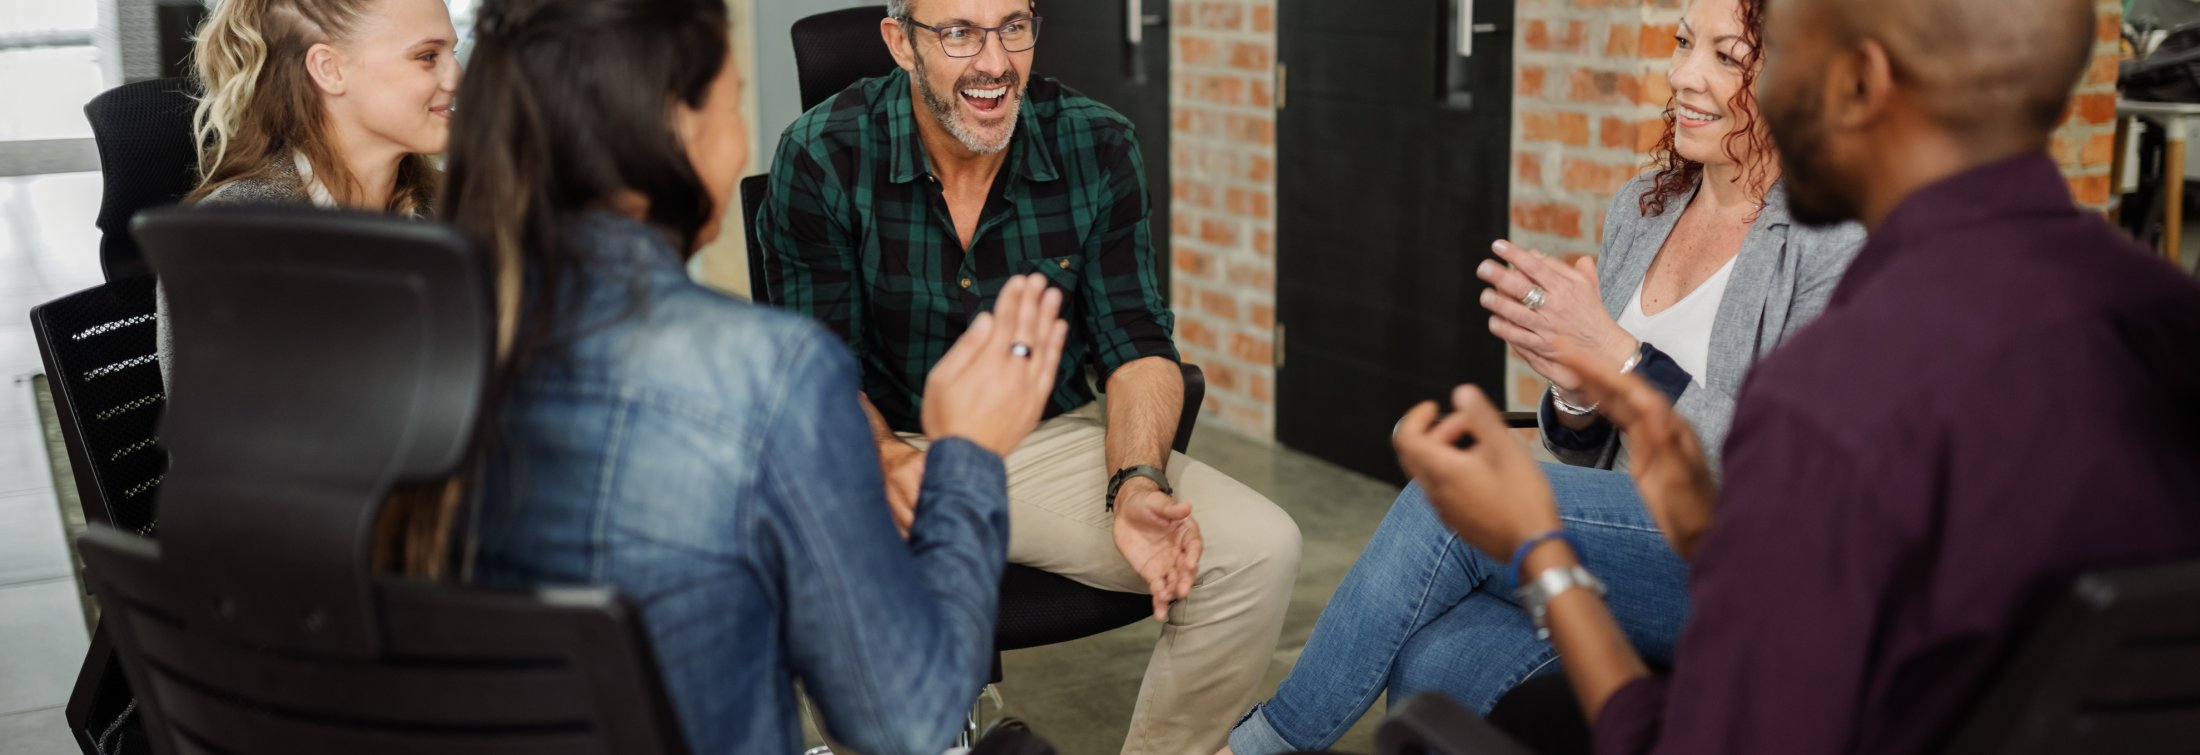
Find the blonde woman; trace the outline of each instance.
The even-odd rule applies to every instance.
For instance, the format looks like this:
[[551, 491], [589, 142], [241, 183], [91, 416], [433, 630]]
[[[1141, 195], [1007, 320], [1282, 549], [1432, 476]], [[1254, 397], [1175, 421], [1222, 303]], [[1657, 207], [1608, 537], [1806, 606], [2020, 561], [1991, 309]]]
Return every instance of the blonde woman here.
[[[429, 156], [444, 152], [460, 69], [453, 53], [457, 38], [443, 0], [219, 0], [198, 35], [194, 57], [201, 98], [193, 120], [201, 148], [199, 187], [184, 199], [186, 204], [294, 203], [423, 216], [433, 206], [440, 175]], [[158, 323], [162, 370], [167, 375], [171, 345], [163, 298]]]

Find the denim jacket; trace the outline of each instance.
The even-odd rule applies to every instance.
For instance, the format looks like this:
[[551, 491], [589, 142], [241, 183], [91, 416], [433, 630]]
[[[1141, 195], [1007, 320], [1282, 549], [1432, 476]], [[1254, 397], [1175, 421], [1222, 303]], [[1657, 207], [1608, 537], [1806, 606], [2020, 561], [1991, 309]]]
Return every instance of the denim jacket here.
[[528, 368], [499, 411], [477, 509], [475, 580], [506, 585], [614, 585], [637, 604], [690, 747], [697, 753], [795, 753], [801, 744], [793, 682], [802, 681], [835, 738], [867, 753], [940, 753], [953, 738], [989, 667], [998, 585], [1006, 555], [1006, 479], [1000, 457], [966, 440], [945, 438], [929, 452], [916, 520], [905, 543], [890, 518], [873, 437], [858, 403], [857, 365], [837, 339], [804, 318], [717, 294], [691, 282], [669, 237], [640, 222], [599, 211], [571, 223], [567, 234], [586, 261], [567, 288], [565, 338], [558, 352]]

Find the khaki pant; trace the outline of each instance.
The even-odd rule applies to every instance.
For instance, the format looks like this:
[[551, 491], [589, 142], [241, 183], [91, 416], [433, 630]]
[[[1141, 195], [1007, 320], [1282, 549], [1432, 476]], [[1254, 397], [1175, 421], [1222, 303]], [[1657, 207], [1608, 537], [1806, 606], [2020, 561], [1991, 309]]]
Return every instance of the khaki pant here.
[[[1265, 497], [1210, 467], [1181, 454], [1172, 454], [1167, 471], [1177, 499], [1192, 505], [1205, 545], [1192, 593], [1172, 606], [1146, 671], [1122, 752], [1210, 755], [1223, 747], [1229, 729], [1250, 706], [1279, 637], [1300, 557], [1300, 534], [1293, 520]], [[1009, 561], [1059, 574], [1095, 588], [1147, 594], [1147, 586], [1113, 546], [1111, 513], [1104, 508], [1107, 479], [1104, 420], [1097, 403], [1044, 422], [1006, 459], [1010, 504]], [[921, 437], [903, 436], [921, 446]]]

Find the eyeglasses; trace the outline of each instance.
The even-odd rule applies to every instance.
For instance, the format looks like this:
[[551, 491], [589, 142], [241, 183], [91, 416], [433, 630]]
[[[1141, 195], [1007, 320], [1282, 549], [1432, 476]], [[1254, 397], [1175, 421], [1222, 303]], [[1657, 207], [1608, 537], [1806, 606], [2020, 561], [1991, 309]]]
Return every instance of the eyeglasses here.
[[950, 58], [963, 58], [974, 57], [983, 51], [988, 34], [998, 35], [1005, 51], [1011, 53], [1023, 52], [1032, 49], [1038, 36], [1041, 19], [1038, 15], [1007, 22], [997, 27], [958, 25], [934, 27], [907, 18], [899, 19], [908, 25], [935, 33], [944, 53]]

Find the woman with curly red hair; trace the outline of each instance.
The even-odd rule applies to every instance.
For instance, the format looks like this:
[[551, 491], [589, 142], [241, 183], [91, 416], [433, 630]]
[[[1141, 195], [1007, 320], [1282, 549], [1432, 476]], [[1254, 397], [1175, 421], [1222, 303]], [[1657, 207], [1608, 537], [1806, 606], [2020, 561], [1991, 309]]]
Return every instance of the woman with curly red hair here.
[[[1567, 264], [1499, 240], [1493, 248], [1508, 265], [1484, 262], [1482, 303], [1492, 314], [1489, 326], [1550, 383], [1538, 411], [1545, 445], [1562, 463], [1545, 465], [1571, 546], [1608, 584], [1608, 603], [1631, 643], [1651, 663], [1668, 662], [1687, 609], [1685, 565], [1671, 551], [1628, 477], [1626, 445], [1593, 404], [1574, 395], [1579, 379], [1555, 360], [1561, 349], [1596, 355], [1613, 370], [1640, 374], [1661, 387], [1700, 436], [1714, 466], [1745, 370], [1820, 312], [1864, 237], [1855, 225], [1816, 231], [1790, 221], [1776, 156], [1751, 91], [1759, 69], [1763, 0], [1695, 0], [1683, 15], [1667, 77], [1673, 91], [1653, 168], [1623, 187], [1608, 212], [1600, 258]], [[1558, 671], [1556, 654], [1515, 601], [1508, 565], [1467, 546], [1439, 521], [1418, 485], [1408, 485], [1330, 601], [1296, 664], [1274, 697], [1251, 710], [1231, 732], [1229, 750], [1244, 755], [1327, 748], [1357, 721], [1380, 693], [1397, 702], [1422, 691], [1441, 691], [1482, 713], [1526, 677]]]

